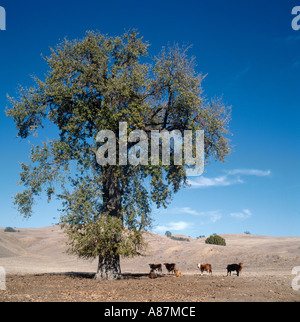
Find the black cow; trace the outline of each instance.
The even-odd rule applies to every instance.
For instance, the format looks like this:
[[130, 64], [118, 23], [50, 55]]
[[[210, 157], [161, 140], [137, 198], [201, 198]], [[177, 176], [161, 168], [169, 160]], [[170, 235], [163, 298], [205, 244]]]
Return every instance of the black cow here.
[[175, 270], [174, 272], [176, 264], [174, 263], [164, 263], [165, 266], [168, 271], [169, 275], [171, 271], [172, 272], [175, 273]]
[[229, 272], [230, 273], [230, 276], [232, 271], [236, 271], [237, 272], [237, 276], [239, 276], [239, 274], [242, 270], [242, 264], [244, 263], [241, 263], [237, 264], [231, 264], [227, 266], [227, 277]]

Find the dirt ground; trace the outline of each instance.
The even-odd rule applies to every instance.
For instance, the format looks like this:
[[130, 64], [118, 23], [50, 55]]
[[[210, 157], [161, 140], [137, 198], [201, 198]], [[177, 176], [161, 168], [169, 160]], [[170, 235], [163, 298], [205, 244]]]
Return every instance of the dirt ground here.
[[[14, 233], [7, 233], [0, 229], [0, 301], [18, 301], [22, 302], [37, 301], [55, 302], [60, 301], [143, 302], [193, 302], [226, 301], [295, 301], [300, 302], [300, 291], [293, 290], [292, 281], [298, 279], [300, 271], [297, 276], [292, 273], [293, 268], [300, 267], [300, 237], [272, 237], [255, 235], [237, 234], [222, 235], [226, 240], [226, 247], [206, 244], [204, 238], [197, 239], [189, 237], [189, 242], [179, 241], [151, 233], [146, 233], [145, 237], [148, 244], [147, 252], [144, 256], [132, 258], [121, 258], [121, 269], [124, 276], [123, 280], [109, 281], [97, 281], [93, 278], [97, 268], [97, 260], [88, 261], [66, 254], [66, 238], [60, 228], [55, 226], [32, 229], [20, 229]], [[176, 267], [183, 273], [183, 277], [168, 276], [167, 271], [163, 265], [162, 276], [156, 279], [148, 279], [149, 263], [167, 263], [176, 263]], [[229, 264], [243, 262], [243, 268], [241, 276], [226, 276], [226, 268]], [[196, 263], [211, 263], [214, 275], [210, 276], [205, 272], [201, 277]], [[6, 290], [1, 290], [1, 268], [5, 270]]]
[[0, 291], [0, 301], [9, 302], [46, 302], [78, 302], [92, 302], [96, 301], [103, 302], [212, 302], [246, 301], [289, 302], [300, 301], [300, 291], [292, 290], [291, 283], [293, 276], [281, 274], [273, 275], [226, 276], [221, 274], [211, 276], [196, 274], [185, 275], [177, 278], [171, 275], [164, 274], [156, 279], [151, 279], [145, 274], [126, 274], [122, 280], [108, 281], [96, 281], [91, 273], [66, 273], [48, 274], [22, 275], [10, 275], [6, 277], [6, 291]]

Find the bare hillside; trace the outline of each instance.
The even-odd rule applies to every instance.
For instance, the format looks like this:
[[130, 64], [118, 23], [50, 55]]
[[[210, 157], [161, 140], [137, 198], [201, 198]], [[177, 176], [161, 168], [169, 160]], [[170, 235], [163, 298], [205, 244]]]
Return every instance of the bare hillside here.
[[[197, 273], [196, 263], [212, 263], [213, 273], [225, 274], [227, 264], [238, 262], [244, 262], [243, 273], [254, 274], [259, 272], [286, 273], [290, 273], [293, 267], [300, 266], [300, 237], [274, 237], [238, 234], [221, 235], [226, 240], [227, 246], [221, 246], [205, 244], [205, 238], [199, 239], [189, 238], [190, 242], [173, 240], [169, 238], [151, 233], [146, 233], [146, 240], [149, 246], [144, 257], [121, 259], [122, 273], [149, 273], [149, 263], [155, 263], [174, 262], [184, 274], [192, 274]], [[66, 248], [65, 243], [66, 239], [59, 226], [30, 229], [21, 229], [17, 232], [13, 233], [4, 232], [4, 228], [0, 228], [0, 266], [3, 266], [8, 274], [44, 273], [57, 272], [96, 272], [97, 261], [80, 260], [65, 253]]]

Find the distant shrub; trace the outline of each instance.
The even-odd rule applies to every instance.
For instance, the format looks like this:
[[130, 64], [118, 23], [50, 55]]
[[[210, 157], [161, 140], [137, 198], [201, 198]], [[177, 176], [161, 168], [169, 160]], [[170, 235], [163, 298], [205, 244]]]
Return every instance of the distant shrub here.
[[166, 230], [165, 235], [170, 238], [172, 235], [173, 234], [169, 231], [167, 231]]
[[199, 239], [204, 238], [206, 236], [204, 235], [200, 235], [196, 238]]
[[171, 232], [170, 231], [166, 231], [165, 234], [167, 237], [173, 240], [182, 241], [189, 241], [187, 242], [191, 241], [187, 238], [174, 236], [173, 236]]
[[18, 232], [18, 231], [11, 227], [6, 227], [4, 230], [4, 232]]
[[214, 234], [210, 236], [205, 240], [206, 245], [207, 244], [212, 244], [226, 246], [226, 242], [225, 239], [220, 236], [216, 234]]
[[169, 238], [173, 240], [181, 241], [185, 241], [190, 242], [189, 238], [180, 237], [174, 236], [170, 236]]
[[246, 234], [250, 235], [251, 234], [250, 231], [245, 231], [244, 234]]

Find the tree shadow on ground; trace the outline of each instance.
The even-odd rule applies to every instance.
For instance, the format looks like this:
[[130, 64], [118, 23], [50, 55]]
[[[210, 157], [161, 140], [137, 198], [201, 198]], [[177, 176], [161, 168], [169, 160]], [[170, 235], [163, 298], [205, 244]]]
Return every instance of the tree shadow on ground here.
[[[86, 279], [94, 279], [96, 274], [95, 273], [87, 272], [61, 272], [57, 273], [53, 272], [54, 273], [44, 273], [34, 274], [34, 276], [68, 276], [73, 278]], [[149, 273], [123, 273], [122, 275], [122, 279], [135, 279], [148, 278]], [[159, 275], [158, 273], [157, 278], [160, 278], [165, 276], [163, 275]]]

